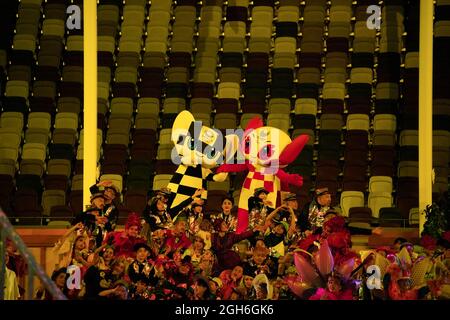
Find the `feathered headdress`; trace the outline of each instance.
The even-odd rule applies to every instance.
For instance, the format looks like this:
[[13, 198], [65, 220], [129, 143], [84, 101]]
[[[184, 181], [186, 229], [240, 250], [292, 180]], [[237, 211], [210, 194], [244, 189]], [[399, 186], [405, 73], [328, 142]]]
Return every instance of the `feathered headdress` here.
[[[426, 257], [424, 258], [420, 258], [413, 262], [405, 246], [396, 256], [396, 261], [387, 266], [384, 273], [391, 273], [393, 280], [406, 279], [411, 279], [413, 287], [418, 287], [423, 286], [426, 282], [425, 276], [429, 269], [432, 263], [430, 258]], [[382, 272], [382, 276], [385, 276], [381, 267], [379, 268]]]
[[128, 217], [125, 226], [126, 229], [128, 229], [132, 226], [136, 226], [140, 229], [142, 225], [141, 223], [141, 219], [139, 215], [138, 214], [133, 212]]
[[334, 258], [333, 256], [327, 240], [325, 238], [320, 244], [319, 252], [311, 258], [312, 262], [311, 263], [302, 255], [297, 252], [294, 255], [294, 261], [298, 276], [293, 278], [292, 276], [285, 278], [285, 280], [292, 291], [300, 297], [305, 289], [313, 287], [325, 287], [326, 279], [329, 274], [337, 275], [346, 281], [349, 278], [355, 264], [355, 259], [351, 258], [337, 266], [335, 264]]
[[340, 216], [336, 216], [332, 218], [324, 223], [323, 228], [325, 229], [329, 229], [330, 234], [331, 233], [343, 231], [345, 227], [345, 223], [346, 223], [344, 218]]

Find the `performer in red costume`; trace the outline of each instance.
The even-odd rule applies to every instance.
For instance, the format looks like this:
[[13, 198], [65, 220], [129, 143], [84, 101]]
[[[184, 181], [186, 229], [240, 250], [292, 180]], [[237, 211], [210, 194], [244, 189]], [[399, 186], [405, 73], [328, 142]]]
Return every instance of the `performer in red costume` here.
[[116, 257], [135, 258], [135, 253], [133, 249], [134, 246], [139, 243], [144, 243], [147, 241], [139, 235], [141, 227], [141, 218], [135, 213], [133, 213], [128, 216], [124, 231], [116, 231], [108, 233], [108, 234], [104, 241], [104, 244], [108, 244], [114, 246], [116, 254]]

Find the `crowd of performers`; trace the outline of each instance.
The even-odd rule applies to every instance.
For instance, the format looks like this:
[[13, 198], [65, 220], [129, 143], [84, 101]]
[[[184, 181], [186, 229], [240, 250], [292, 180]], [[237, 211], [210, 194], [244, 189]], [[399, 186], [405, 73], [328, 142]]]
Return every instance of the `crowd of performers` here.
[[[247, 230], [236, 234], [237, 219], [233, 198], [224, 197], [218, 215], [205, 212], [204, 201], [199, 197], [204, 190], [199, 190], [189, 199], [176, 208], [168, 209], [167, 202], [171, 195], [169, 188], [157, 191], [142, 213], [133, 213], [128, 217], [124, 231], [114, 231], [118, 215], [116, 203], [117, 190], [110, 182], [103, 182], [92, 187], [91, 208], [76, 217], [72, 226], [54, 247], [57, 264], [51, 278], [69, 299], [106, 300], [292, 300], [387, 300], [450, 299], [450, 231], [443, 231], [439, 239], [422, 238], [422, 245], [414, 245], [399, 237], [391, 246], [357, 252], [352, 249], [351, 236], [345, 220], [331, 204], [331, 197], [327, 188], [315, 189], [313, 201], [300, 209], [295, 194], [288, 194], [283, 197], [281, 206], [275, 207], [267, 198], [268, 191], [263, 188], [256, 189], [254, 195], [248, 199], [249, 223]], [[23, 261], [16, 255], [12, 246], [8, 246], [8, 271], [19, 275], [24, 273]], [[80, 286], [69, 286], [67, 268], [72, 265], [79, 266], [81, 279]], [[18, 298], [21, 294], [13, 280], [7, 281], [9, 298]], [[38, 288], [34, 299], [48, 300], [53, 298], [45, 288]]]

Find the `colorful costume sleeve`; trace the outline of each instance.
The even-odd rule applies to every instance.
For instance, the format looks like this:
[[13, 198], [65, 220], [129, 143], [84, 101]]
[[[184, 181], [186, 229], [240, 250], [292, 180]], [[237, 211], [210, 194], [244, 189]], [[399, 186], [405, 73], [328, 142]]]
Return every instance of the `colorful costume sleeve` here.
[[223, 164], [219, 166], [216, 171], [217, 173], [228, 172], [241, 172], [247, 170], [248, 170], [248, 168], [247, 164]]
[[276, 175], [280, 180], [281, 184], [281, 190], [284, 191], [289, 191], [289, 186], [287, 185], [295, 185], [299, 187], [303, 186], [303, 177], [297, 174], [290, 174], [281, 169], [278, 169], [278, 171]]

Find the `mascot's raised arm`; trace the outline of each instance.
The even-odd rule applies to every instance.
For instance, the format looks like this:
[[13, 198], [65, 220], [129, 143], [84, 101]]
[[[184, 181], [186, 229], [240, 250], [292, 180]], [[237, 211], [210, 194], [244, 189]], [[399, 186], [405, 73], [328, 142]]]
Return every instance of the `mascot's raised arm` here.
[[295, 160], [306, 144], [309, 138], [307, 135], [301, 135], [292, 141], [286, 133], [276, 128], [272, 127], [264, 126], [261, 118], [255, 117], [248, 124], [244, 132], [239, 148], [245, 159], [244, 164], [224, 164], [219, 167], [216, 172], [235, 172], [249, 170], [248, 174], [242, 186], [238, 207], [238, 223], [236, 232], [239, 233], [245, 231], [248, 225], [248, 200], [254, 193], [255, 189], [263, 187], [268, 191], [267, 200], [274, 204], [280, 204], [280, 191], [289, 191], [289, 184], [295, 185], [300, 187], [303, 183], [303, 179], [300, 175], [287, 173], [282, 169]]
[[175, 146], [172, 152], [172, 161], [179, 165], [176, 171], [172, 177], [168, 186], [172, 193], [168, 203], [168, 209], [171, 214], [178, 214], [176, 208], [182, 208], [192, 200], [191, 198], [198, 189], [205, 189], [200, 198], [207, 199], [207, 181], [224, 181], [227, 177], [228, 173], [215, 174], [212, 170], [220, 164], [226, 162], [225, 156], [233, 157], [237, 150], [239, 139], [237, 135], [232, 134], [224, 137], [219, 130], [214, 129], [204, 126], [201, 121], [195, 121], [193, 115], [188, 111], [182, 111], [176, 118], [173, 124], [171, 138]]

